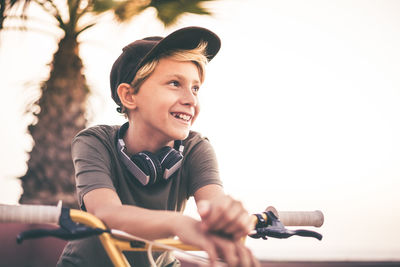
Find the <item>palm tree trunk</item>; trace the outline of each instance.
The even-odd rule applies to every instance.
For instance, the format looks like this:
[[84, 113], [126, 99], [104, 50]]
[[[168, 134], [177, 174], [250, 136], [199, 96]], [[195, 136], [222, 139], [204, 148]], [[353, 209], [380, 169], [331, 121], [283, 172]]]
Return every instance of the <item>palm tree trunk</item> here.
[[77, 207], [77, 200], [75, 194], [74, 170], [70, 154], [70, 144], [73, 137], [86, 126], [85, 109], [86, 100], [89, 93], [85, 77], [82, 73], [82, 63], [78, 51], [78, 43], [75, 35], [71, 36], [67, 34], [60, 42], [58, 51], [54, 54], [50, 76], [48, 80], [41, 87], [42, 95], [36, 103], [41, 110], [35, 114], [38, 122], [29, 126], [28, 130], [35, 142], [30, 154], [27, 173], [21, 178], [23, 190], [20, 202], [28, 204], [55, 204], [61, 199], [64, 205], [71, 207]]
[[4, 26], [5, 13], [6, 5], [6, 0], [0, 0], [0, 30], [2, 30]]

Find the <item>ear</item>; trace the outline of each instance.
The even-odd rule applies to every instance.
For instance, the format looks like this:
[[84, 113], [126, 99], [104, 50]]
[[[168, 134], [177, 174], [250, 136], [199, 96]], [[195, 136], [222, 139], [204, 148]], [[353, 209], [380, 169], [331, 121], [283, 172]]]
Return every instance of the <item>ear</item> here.
[[128, 84], [126, 83], [121, 83], [118, 87], [117, 89], [117, 93], [122, 104], [122, 105], [128, 109], [135, 109], [136, 107], [136, 101], [133, 88]]

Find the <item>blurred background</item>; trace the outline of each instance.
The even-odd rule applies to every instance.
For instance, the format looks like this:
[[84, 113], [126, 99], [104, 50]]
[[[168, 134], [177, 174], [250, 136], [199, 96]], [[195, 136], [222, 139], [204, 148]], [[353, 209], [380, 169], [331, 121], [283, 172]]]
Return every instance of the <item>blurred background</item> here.
[[[322, 241], [294, 237], [287, 240], [248, 240], [248, 245], [258, 258], [272, 260], [400, 260], [400, 193], [400, 31], [400, 1], [338, 0], [271, 1], [265, 0], [214, 0], [200, 5], [212, 14], [183, 14], [167, 28], [157, 17], [158, 12], [155, 7], [146, 8], [126, 23], [118, 22], [107, 12], [98, 17], [97, 24], [78, 35], [79, 54], [86, 79], [82, 91], [90, 89], [87, 100], [67, 111], [55, 113], [44, 129], [50, 133], [64, 130], [65, 115], [77, 110], [87, 120], [78, 122], [87, 126], [99, 124], [122, 124], [125, 120], [115, 111], [116, 107], [110, 96], [109, 73], [112, 64], [125, 45], [137, 39], [153, 35], [163, 36], [181, 27], [194, 25], [209, 28], [220, 36], [223, 45], [216, 58], [209, 64], [206, 80], [200, 92], [202, 111], [193, 128], [209, 138], [216, 151], [226, 192], [243, 202], [250, 212], [261, 212], [271, 204], [279, 210], [322, 210], [325, 215], [325, 224], [318, 230], [325, 236]], [[52, 17], [48, 15], [36, 4], [27, 8], [32, 19], [25, 21], [26, 31], [14, 30], [22, 25], [10, 20], [0, 35], [0, 121], [2, 128], [0, 135], [0, 203], [14, 204], [18, 202], [23, 191], [19, 177], [27, 177], [29, 153], [35, 143], [27, 130], [28, 125], [36, 125], [40, 111], [46, 112], [45, 101], [34, 104], [49, 83], [51, 65], [59, 40], [64, 36]], [[33, 175], [38, 180], [33, 185], [25, 178], [27, 187], [34, 188], [25, 197], [27, 203], [53, 189], [57, 198], [65, 197], [59, 190], [68, 187], [65, 181], [56, 182]], [[54, 158], [62, 153], [48, 151], [55, 146], [50, 143], [39, 160], [47, 163], [45, 157]], [[64, 137], [46, 138], [56, 144], [71, 141]], [[186, 214], [197, 217], [194, 203], [190, 202]], [[64, 166], [61, 161], [52, 166]], [[85, 23], [90, 26], [90, 15]]]

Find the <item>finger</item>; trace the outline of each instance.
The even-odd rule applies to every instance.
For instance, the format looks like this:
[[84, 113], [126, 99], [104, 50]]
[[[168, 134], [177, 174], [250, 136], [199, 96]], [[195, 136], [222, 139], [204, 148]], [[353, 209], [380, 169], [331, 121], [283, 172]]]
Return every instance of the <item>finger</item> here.
[[212, 244], [208, 244], [210, 245], [206, 248], [204, 248], [204, 250], [207, 254], [209, 258], [210, 266], [215, 267], [217, 263], [217, 251], [214, 245]]
[[251, 251], [251, 250], [246, 247], [246, 248], [248, 251], [250, 258], [251, 262], [251, 266], [256, 267], [261, 267], [261, 266], [260, 262], [256, 259]]
[[203, 221], [204, 220], [205, 220], [209, 214], [211, 210], [210, 203], [210, 202], [206, 200], [202, 200], [197, 203], [197, 209], [199, 214]]
[[239, 265], [239, 266], [248, 267], [252, 266], [252, 255], [249, 249], [245, 247], [245, 246], [241, 244], [237, 244], [236, 249], [240, 260]]
[[218, 255], [216, 246], [211, 242], [207, 240], [208, 241], [203, 242], [203, 244], [199, 247], [207, 253], [209, 259], [210, 265], [211, 266], [213, 267], [216, 266]]
[[215, 236], [212, 238], [217, 249], [218, 255], [226, 262], [228, 266], [233, 266], [231, 267], [239, 266], [239, 258], [237, 253], [236, 252], [235, 244], [232, 241], [218, 237]]
[[225, 211], [231, 206], [232, 200], [230, 197], [222, 197], [210, 204], [210, 211], [208, 215], [203, 221], [208, 227], [209, 229], [213, 230], [215, 229], [215, 225], [221, 220], [224, 212]]
[[206, 252], [208, 255], [211, 266], [215, 266], [218, 256], [217, 249], [216, 247], [210, 238], [210, 235], [206, 232], [201, 230], [201, 226], [200, 222], [190, 218], [187, 219], [189, 220], [183, 221], [182, 226], [182, 231], [178, 235], [179, 239], [184, 243], [195, 246]]
[[224, 227], [224, 231], [228, 233], [232, 233], [236, 234], [237, 232], [244, 233], [250, 231], [252, 227], [251, 221], [251, 217], [249, 215], [246, 211], [243, 211], [236, 215], [236, 216], [231, 222]]
[[236, 224], [233, 224], [227, 227], [226, 230], [227, 233], [231, 233], [232, 235], [235, 240], [239, 239], [248, 235], [249, 233], [253, 228], [253, 224], [252, 217], [246, 213], [245, 213], [237, 220]]
[[256, 259], [253, 255], [252, 257], [252, 266], [257, 267], [261, 267], [261, 265], [257, 258]]
[[232, 201], [228, 207], [220, 214], [220, 218], [213, 227], [213, 230], [222, 230], [226, 232], [225, 228], [229, 226], [235, 228], [236, 222], [242, 215], [244, 213], [248, 214], [247, 213], [244, 209], [242, 203], [238, 201], [234, 200], [232, 200]]

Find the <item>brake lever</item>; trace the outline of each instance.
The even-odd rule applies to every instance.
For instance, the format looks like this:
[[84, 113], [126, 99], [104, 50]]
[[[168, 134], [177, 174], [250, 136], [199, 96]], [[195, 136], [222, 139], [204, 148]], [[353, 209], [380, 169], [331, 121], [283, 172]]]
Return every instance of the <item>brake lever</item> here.
[[295, 230], [283, 229], [279, 227], [275, 227], [269, 226], [270, 227], [266, 227], [257, 229], [257, 231], [256, 235], [260, 236], [261, 237], [266, 237], [266, 236], [270, 237], [283, 239], [284, 238], [288, 238], [295, 235], [305, 237], [311, 237], [315, 238], [319, 240], [322, 240], [322, 235], [317, 232], [308, 230], [301, 229]]
[[56, 237], [65, 240], [73, 240], [101, 234], [105, 231], [98, 228], [92, 228], [84, 226], [78, 226], [73, 233], [68, 230], [63, 228], [51, 229], [34, 229], [21, 232], [17, 237], [17, 243], [20, 244], [26, 239], [30, 239], [46, 237]]
[[73, 222], [70, 217], [68, 208], [62, 208], [62, 209], [59, 221], [60, 228], [52, 229], [34, 229], [21, 232], [17, 237], [17, 243], [21, 244], [24, 240], [29, 239], [45, 237], [49, 237], [50, 236], [59, 238], [65, 240], [73, 240], [88, 237], [95, 235], [99, 235], [105, 232], [109, 232], [110, 231], [98, 228], [93, 228], [80, 224]]
[[317, 232], [303, 229], [291, 230], [287, 229], [283, 224], [276, 216], [271, 210], [266, 212], [267, 217], [267, 221], [261, 220], [260, 219], [261, 216], [256, 216], [259, 218], [259, 222], [256, 226], [256, 233], [249, 236], [255, 238], [260, 238], [267, 239], [267, 235], [269, 237], [284, 239], [282, 238], [288, 238], [295, 235], [305, 237], [312, 237], [322, 241], [322, 235]]

